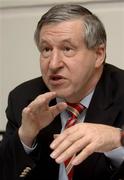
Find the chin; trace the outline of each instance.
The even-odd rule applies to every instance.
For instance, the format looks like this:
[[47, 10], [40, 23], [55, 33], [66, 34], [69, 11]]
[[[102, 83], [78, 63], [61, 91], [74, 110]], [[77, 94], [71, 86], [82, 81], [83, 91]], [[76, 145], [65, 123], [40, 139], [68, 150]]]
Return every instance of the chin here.
[[68, 94], [69, 91], [66, 89], [64, 89], [60, 88], [62, 89], [54, 88], [49, 88], [50, 91], [55, 92], [56, 92], [58, 98], [59, 97], [65, 99], [66, 99], [71, 96], [69, 92]]
[[72, 94], [71, 94], [67, 92], [66, 94], [66, 91], [61, 92], [63, 91], [59, 92], [61, 91], [56, 91], [57, 95], [57, 97], [59, 97], [66, 100], [66, 101], [70, 101], [72, 98], [73, 97]]

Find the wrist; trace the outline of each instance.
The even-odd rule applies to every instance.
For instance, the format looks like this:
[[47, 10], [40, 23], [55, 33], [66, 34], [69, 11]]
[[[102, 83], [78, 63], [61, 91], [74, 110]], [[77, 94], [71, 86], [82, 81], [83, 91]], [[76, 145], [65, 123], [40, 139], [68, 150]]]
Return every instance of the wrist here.
[[35, 138], [31, 136], [29, 136], [29, 134], [24, 132], [21, 127], [20, 127], [18, 131], [18, 134], [20, 139], [23, 143], [29, 147], [32, 147], [32, 145], [34, 142], [34, 140]]
[[124, 130], [121, 130], [120, 135], [121, 133], [120, 141], [122, 146], [124, 146]]

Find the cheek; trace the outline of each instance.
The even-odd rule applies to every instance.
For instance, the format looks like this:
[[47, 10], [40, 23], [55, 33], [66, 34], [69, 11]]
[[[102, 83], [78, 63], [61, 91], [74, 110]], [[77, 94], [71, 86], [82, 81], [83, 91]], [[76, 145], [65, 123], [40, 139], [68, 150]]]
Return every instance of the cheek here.
[[79, 88], [80, 86], [84, 85], [85, 82], [88, 78], [90, 73], [90, 69], [84, 65], [83, 67], [80, 63], [80, 66], [75, 66], [75, 71], [73, 73], [71, 78], [73, 82], [73, 84], [75, 87], [75, 89]]
[[79, 69], [75, 69], [75, 72], [71, 73], [70, 80], [71, 80], [70, 83], [70, 87], [74, 90], [80, 89], [78, 88], [81, 86], [82, 82], [82, 73], [80, 70], [80, 74], [78, 70]]
[[47, 71], [47, 64], [42, 62], [41, 60], [40, 62], [40, 67], [42, 75], [44, 75]]

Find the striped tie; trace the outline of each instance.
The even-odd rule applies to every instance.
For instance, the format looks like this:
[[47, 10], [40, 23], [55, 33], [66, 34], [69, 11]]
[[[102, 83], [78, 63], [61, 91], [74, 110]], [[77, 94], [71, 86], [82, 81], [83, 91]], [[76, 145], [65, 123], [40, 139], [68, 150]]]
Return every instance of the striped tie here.
[[[71, 115], [71, 116], [68, 120], [65, 126], [65, 129], [70, 127], [77, 123], [77, 118], [81, 112], [86, 108], [81, 104], [67, 103], [68, 105], [67, 109]], [[64, 162], [66, 170], [67, 176], [68, 176], [68, 180], [72, 180], [73, 176], [73, 168], [71, 163], [73, 159], [75, 156], [74, 154], [73, 157], [71, 157]]]

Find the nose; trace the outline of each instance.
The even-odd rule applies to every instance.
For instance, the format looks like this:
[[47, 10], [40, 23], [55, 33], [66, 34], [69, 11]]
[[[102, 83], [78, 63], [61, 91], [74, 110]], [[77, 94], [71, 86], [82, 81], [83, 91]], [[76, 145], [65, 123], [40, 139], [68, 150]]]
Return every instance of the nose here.
[[63, 63], [61, 53], [57, 50], [53, 50], [51, 58], [49, 64], [49, 69], [53, 71], [56, 71], [62, 68], [63, 67]]

